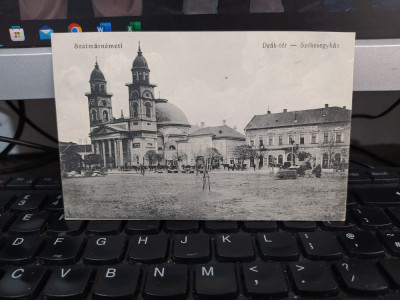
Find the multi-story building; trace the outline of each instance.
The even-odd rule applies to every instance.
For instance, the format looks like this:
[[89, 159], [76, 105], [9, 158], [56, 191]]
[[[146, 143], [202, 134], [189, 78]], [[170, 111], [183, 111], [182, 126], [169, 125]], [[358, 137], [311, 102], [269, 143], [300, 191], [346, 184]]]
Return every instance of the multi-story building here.
[[290, 111], [284, 110], [280, 113], [269, 113], [262, 115], [255, 115], [245, 128], [246, 143], [257, 149], [258, 156], [254, 162], [260, 166], [282, 165], [286, 162], [297, 164], [300, 152], [309, 154], [307, 159], [313, 165], [321, 165], [322, 168], [332, 168], [335, 162], [348, 163], [349, 155], [351, 110], [344, 107], [330, 107], [327, 103], [324, 108], [294, 111]]

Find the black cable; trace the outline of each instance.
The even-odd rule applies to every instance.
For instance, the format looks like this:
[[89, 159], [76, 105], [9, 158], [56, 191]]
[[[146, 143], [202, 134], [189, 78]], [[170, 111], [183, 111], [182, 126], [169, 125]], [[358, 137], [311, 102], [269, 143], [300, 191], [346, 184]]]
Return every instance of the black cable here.
[[30, 142], [26, 141], [18, 140], [15, 139], [2, 136], [0, 136], [0, 142], [6, 142], [11, 144], [15, 144], [28, 147], [37, 149], [49, 152], [53, 152], [59, 150], [56, 148], [50, 147], [43, 145]]
[[360, 165], [370, 169], [374, 169], [375, 167], [367, 163], [352, 159], [348, 160], [351, 162], [349, 163], [352, 163]]
[[397, 101], [384, 111], [381, 113], [377, 115], [358, 114], [351, 115], [353, 119], [356, 118], [375, 119], [379, 118], [387, 114], [396, 108], [400, 103], [400, 97]]
[[353, 149], [363, 153], [368, 156], [372, 157], [374, 159], [391, 167], [399, 167], [399, 165], [382, 157], [371, 152], [359, 146], [352, 144], [350, 144], [350, 153], [352, 149]]
[[22, 117], [26, 123], [27, 123], [38, 132], [47, 138], [56, 143], [58, 143], [58, 141], [57, 139], [46, 132], [38, 126], [25, 115], [25, 112], [24, 114], [20, 113], [19, 109], [16, 107], [15, 106], [11, 101], [7, 100], [6, 103], [10, 108], [14, 110], [20, 117], [20, 118]]
[[[19, 117], [18, 122], [18, 126], [15, 132], [13, 139], [18, 140], [21, 136], [24, 128], [25, 122], [25, 118], [22, 116], [25, 116], [25, 106], [23, 101], [19, 101], [18, 103], [19, 109], [19, 114], [18, 112]], [[15, 143], [9, 143], [6, 147], [0, 154], [2, 156], [6, 156], [12, 150], [15, 145]]]

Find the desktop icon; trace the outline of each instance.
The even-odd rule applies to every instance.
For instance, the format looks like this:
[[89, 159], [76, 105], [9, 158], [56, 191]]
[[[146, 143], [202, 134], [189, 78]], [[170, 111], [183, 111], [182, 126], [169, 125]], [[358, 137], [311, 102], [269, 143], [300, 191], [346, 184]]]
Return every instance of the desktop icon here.
[[97, 31], [100, 32], [109, 32], [113, 31], [111, 29], [111, 23], [100, 23], [99, 27], [98, 25], [97, 27]]
[[133, 21], [135, 22], [130, 22], [126, 27], [126, 28], [128, 32], [141, 31], [141, 22], [139, 21]]
[[23, 41], [25, 40], [24, 29], [19, 26], [13, 26], [11, 27], [13, 28], [9, 29], [10, 35], [11, 40], [14, 41]]
[[40, 40], [49, 40], [51, 39], [51, 35], [54, 31], [53, 29], [46, 25], [45, 25], [39, 29], [39, 34]]
[[78, 32], [82, 32], [82, 29], [80, 25], [76, 23], [71, 23], [68, 27], [68, 32], [76, 33]]

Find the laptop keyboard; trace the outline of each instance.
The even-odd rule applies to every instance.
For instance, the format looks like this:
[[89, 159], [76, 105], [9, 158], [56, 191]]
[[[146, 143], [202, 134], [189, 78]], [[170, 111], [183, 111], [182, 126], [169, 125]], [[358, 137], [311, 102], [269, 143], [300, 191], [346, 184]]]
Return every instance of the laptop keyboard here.
[[10, 178], [0, 178], [0, 298], [95, 299], [263, 299], [271, 297], [294, 298], [329, 297], [340, 298], [378, 297], [399, 299], [400, 292], [400, 169], [356, 171], [349, 172], [349, 189], [346, 222], [249, 221], [243, 222], [221, 221], [68, 221], [64, 219], [62, 197], [59, 178], [50, 176], [41, 178], [17, 176]]

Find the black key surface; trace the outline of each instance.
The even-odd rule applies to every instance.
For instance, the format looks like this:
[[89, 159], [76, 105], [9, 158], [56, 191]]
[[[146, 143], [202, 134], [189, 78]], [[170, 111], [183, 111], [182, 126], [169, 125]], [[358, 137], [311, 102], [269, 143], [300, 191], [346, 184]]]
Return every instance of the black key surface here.
[[254, 255], [254, 251], [250, 234], [246, 233], [235, 233], [231, 234], [218, 234], [216, 237], [216, 255], [218, 260], [223, 261], [248, 261], [253, 259]]
[[273, 232], [271, 233], [261, 233], [257, 234], [258, 243], [261, 251], [261, 255], [263, 259], [268, 259], [280, 261], [287, 260], [297, 260], [299, 255], [299, 251], [295, 237], [289, 232]]
[[372, 233], [368, 231], [345, 231], [339, 233], [338, 236], [340, 240], [350, 256], [365, 257], [378, 257], [384, 255], [384, 250], [382, 246]]
[[157, 233], [160, 231], [160, 227], [161, 225], [160, 221], [128, 221], [125, 227], [125, 232], [132, 235], [135, 234], [148, 234]]
[[400, 205], [400, 194], [397, 195], [398, 189], [394, 187], [387, 188], [383, 188], [363, 189], [355, 190], [354, 192], [361, 202], [367, 205]]
[[12, 190], [17, 190], [22, 189], [20, 190], [32, 189], [33, 187], [33, 185], [36, 179], [35, 177], [25, 177], [21, 176], [19, 177], [15, 177], [10, 180], [7, 184], [6, 188]]
[[10, 206], [12, 202], [16, 197], [16, 196], [13, 192], [7, 191], [0, 191], [0, 211], [4, 211], [5, 210]]
[[13, 223], [9, 228], [9, 232], [15, 234], [29, 234], [38, 233], [42, 232], [47, 222], [48, 216], [45, 212], [41, 212], [40, 213], [32, 214], [31, 213], [19, 215]]
[[284, 229], [290, 231], [314, 231], [316, 228], [316, 222], [312, 221], [284, 221], [283, 224]]
[[238, 231], [238, 222], [234, 221], [205, 221], [204, 224], [204, 231], [211, 233], [217, 233], [234, 232]]
[[2, 190], [6, 188], [6, 186], [7, 182], [11, 180], [11, 178], [4, 177], [0, 177], [0, 190]]
[[194, 292], [197, 298], [202, 299], [235, 299], [238, 291], [235, 272], [234, 263], [221, 263], [219, 264], [196, 265], [195, 269], [195, 273]]
[[83, 221], [71, 220], [66, 221], [64, 215], [65, 214], [60, 214], [50, 222], [48, 227], [47, 232], [50, 235], [57, 235], [61, 234], [66, 235], [76, 235], [80, 234], [85, 224], [85, 222]]
[[45, 177], [39, 177], [39, 178], [34, 185], [35, 190], [36, 189], [45, 190], [52, 190], [61, 189], [61, 178], [58, 176], [47, 176]]
[[343, 257], [343, 252], [342, 248], [333, 233], [329, 232], [317, 231], [319, 232], [299, 233], [299, 238], [307, 258], [314, 260], [335, 259]]
[[332, 231], [343, 230], [348, 230], [355, 226], [355, 225], [351, 217], [349, 216], [347, 216], [345, 221], [325, 221], [321, 222], [321, 226], [326, 230]]
[[380, 264], [384, 271], [388, 276], [394, 285], [398, 288], [400, 288], [400, 260], [396, 259], [385, 259], [387, 260], [382, 260], [381, 259]]
[[293, 279], [295, 291], [300, 295], [313, 296], [329, 296], [337, 294], [338, 290], [338, 287], [331, 270], [329, 266], [324, 262], [316, 262], [305, 261], [301, 262], [297, 262], [289, 263], [289, 268]]
[[59, 193], [50, 195], [46, 205], [45, 206], [45, 210], [51, 213], [55, 213], [62, 212], [63, 208], [64, 210], [63, 202], [63, 198], [61, 193]]
[[70, 266], [68, 267], [59, 267], [52, 270], [50, 277], [45, 286], [43, 292], [44, 297], [48, 299], [84, 299], [88, 291], [89, 287], [89, 281], [93, 272], [93, 268], [89, 266]]
[[210, 243], [208, 234], [198, 233], [200, 234], [180, 235], [175, 235], [173, 242], [173, 257], [174, 261], [183, 263], [206, 262], [210, 259], [211, 252], [210, 251]]
[[337, 270], [342, 281], [347, 291], [354, 293], [377, 294], [383, 294], [387, 292], [389, 287], [388, 284], [381, 274], [373, 261], [363, 260], [352, 260], [350, 261], [336, 262], [334, 265]]
[[0, 249], [0, 262], [17, 265], [26, 264], [34, 261], [36, 254], [39, 250], [42, 244], [43, 238], [39, 236], [23, 236], [19, 237], [15, 237], [9, 238], [7, 243]]
[[45, 248], [41, 251], [40, 258], [42, 263], [52, 265], [64, 265], [73, 264], [76, 262], [84, 244], [84, 236], [60, 236], [58, 237], [52, 237], [48, 238]]
[[395, 183], [400, 182], [400, 178], [399, 174], [394, 171], [392, 171], [375, 169], [371, 171], [368, 171], [369, 176], [372, 178], [374, 184], [375, 183], [380, 184], [391, 183]]
[[400, 256], [400, 234], [399, 232], [391, 231], [386, 231], [382, 232], [379, 232], [378, 234], [380, 238], [384, 243], [386, 247], [392, 255], [399, 256]]
[[165, 226], [165, 228], [167, 232], [176, 233], [185, 233], [198, 232], [200, 226], [199, 221], [166, 221]]
[[269, 232], [276, 231], [277, 229], [277, 222], [273, 221], [244, 221], [242, 225], [243, 230], [247, 232]]
[[360, 184], [368, 184], [372, 182], [371, 178], [368, 176], [366, 172], [359, 170], [353, 170], [348, 173], [348, 181], [349, 185]]
[[10, 208], [11, 211], [16, 212], [38, 212], [41, 208], [45, 202], [46, 196], [45, 194], [37, 193], [28, 193], [17, 197], [14, 202]]
[[124, 236], [119, 235], [117, 236], [101, 236], [93, 237], [89, 238], [86, 246], [82, 256], [85, 263], [90, 264], [114, 264], [120, 262], [125, 248], [126, 240]]
[[287, 281], [284, 274], [284, 271], [280, 263], [273, 263], [258, 262], [254, 263], [244, 263], [242, 266], [244, 282], [245, 287], [246, 295], [256, 298], [271, 297], [283, 297], [288, 295], [288, 290]]
[[397, 226], [400, 226], [400, 207], [391, 207], [387, 209], [387, 213], [392, 217]]
[[380, 208], [374, 207], [359, 207], [351, 209], [354, 218], [360, 227], [373, 230], [378, 229], [389, 229], [392, 227], [392, 223], [390, 219]]
[[38, 292], [47, 272], [46, 268], [42, 266], [28, 266], [26, 267], [15, 267], [9, 268], [0, 281], [0, 297], [3, 299], [34, 299]]
[[133, 299], [137, 289], [140, 273], [140, 268], [135, 265], [122, 264], [115, 266], [103, 266], [98, 269], [95, 280], [92, 293], [94, 299]]
[[162, 262], [166, 259], [167, 253], [168, 241], [168, 237], [164, 234], [158, 234], [160, 235], [137, 236], [132, 239], [130, 243], [130, 249], [129, 247], [128, 257], [130, 261], [152, 263]]
[[105, 235], [110, 235], [119, 233], [122, 225], [122, 221], [112, 220], [93, 220], [88, 223], [86, 230], [87, 233]]
[[171, 264], [169, 265], [160, 265], [148, 268], [145, 287], [144, 290], [145, 297], [149, 299], [186, 299], [188, 274], [187, 266], [183, 265], [177, 265]]
[[12, 213], [8, 213], [6, 212], [4, 213], [0, 213], [0, 230], [2, 231], [6, 231], [14, 219], [14, 215]]

